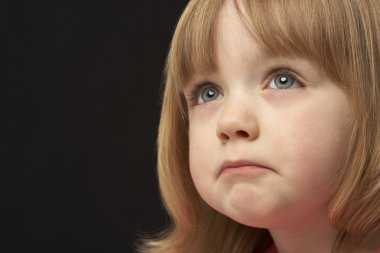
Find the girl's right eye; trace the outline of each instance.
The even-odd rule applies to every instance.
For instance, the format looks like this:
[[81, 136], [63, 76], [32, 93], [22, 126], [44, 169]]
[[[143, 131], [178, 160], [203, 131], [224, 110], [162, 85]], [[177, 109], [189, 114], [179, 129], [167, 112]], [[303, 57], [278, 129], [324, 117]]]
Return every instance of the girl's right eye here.
[[208, 83], [204, 83], [196, 86], [193, 90], [191, 96], [191, 101], [193, 105], [197, 105], [206, 103], [215, 100], [222, 98], [223, 96], [219, 89], [216, 85]]

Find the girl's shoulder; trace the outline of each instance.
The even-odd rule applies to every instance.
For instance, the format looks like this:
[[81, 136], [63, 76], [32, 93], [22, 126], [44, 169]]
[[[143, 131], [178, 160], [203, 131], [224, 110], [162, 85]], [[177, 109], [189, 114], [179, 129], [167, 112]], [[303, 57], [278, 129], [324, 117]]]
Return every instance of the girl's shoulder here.
[[263, 252], [266, 253], [278, 253], [276, 248], [275, 245], [273, 245], [270, 247], [265, 251]]
[[255, 250], [254, 253], [278, 253], [278, 252], [274, 244], [269, 247], [263, 248], [262, 249], [260, 248]]

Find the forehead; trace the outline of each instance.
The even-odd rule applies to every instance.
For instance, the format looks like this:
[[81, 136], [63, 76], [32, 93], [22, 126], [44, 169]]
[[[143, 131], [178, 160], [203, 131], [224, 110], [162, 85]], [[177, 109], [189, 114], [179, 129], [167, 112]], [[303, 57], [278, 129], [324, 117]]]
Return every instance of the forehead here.
[[[240, 60], [247, 62], [251, 62], [264, 57], [269, 56], [269, 53], [264, 50], [256, 41], [253, 34], [250, 32], [239, 14], [237, 7], [231, 1], [227, 1], [221, 8], [216, 24], [216, 32], [214, 44], [215, 50], [216, 68], [218, 68], [218, 63], [227, 59], [231, 62], [236, 62]], [[247, 15], [244, 11], [241, 15]]]

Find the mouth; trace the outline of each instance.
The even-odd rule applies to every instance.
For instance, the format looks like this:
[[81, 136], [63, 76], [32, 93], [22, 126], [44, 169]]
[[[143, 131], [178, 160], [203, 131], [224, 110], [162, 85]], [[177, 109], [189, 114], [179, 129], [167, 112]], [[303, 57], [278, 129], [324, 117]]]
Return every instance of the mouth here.
[[241, 160], [238, 160], [234, 161], [227, 161], [223, 162], [223, 163], [220, 170], [220, 175], [227, 172], [231, 171], [248, 170], [273, 170], [268, 167], [259, 163], [251, 161]]

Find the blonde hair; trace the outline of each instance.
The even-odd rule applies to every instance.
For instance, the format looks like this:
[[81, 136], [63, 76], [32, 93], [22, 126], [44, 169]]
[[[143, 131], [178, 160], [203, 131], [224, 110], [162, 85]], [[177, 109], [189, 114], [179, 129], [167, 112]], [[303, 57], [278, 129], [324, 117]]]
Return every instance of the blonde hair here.
[[[380, 230], [380, 119], [377, 115], [380, 109], [380, 2], [376, 0], [243, 0], [234, 3], [242, 20], [250, 33], [264, 50], [274, 55], [303, 57], [312, 61], [324, 70], [349, 96], [354, 110], [346, 159], [335, 182], [330, 201], [329, 218], [339, 232], [333, 252], [338, 252], [349, 249], [352, 245], [348, 242], [359, 243], [364, 237]], [[266, 230], [249, 227], [239, 224], [214, 210], [202, 201], [195, 188], [190, 175], [188, 156], [188, 127], [187, 110], [182, 91], [184, 85], [194, 73], [206, 73], [215, 69], [215, 28], [220, 8], [224, 5], [224, 0], [191, 0], [183, 13], [175, 31], [166, 65], [166, 83], [163, 101], [158, 140], [158, 169], [159, 183], [164, 204], [172, 220], [171, 225], [157, 239], [146, 241], [140, 252], [168, 253], [193, 252], [219, 252], [238, 253], [251, 252], [271, 239]]]

